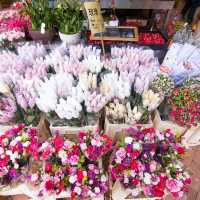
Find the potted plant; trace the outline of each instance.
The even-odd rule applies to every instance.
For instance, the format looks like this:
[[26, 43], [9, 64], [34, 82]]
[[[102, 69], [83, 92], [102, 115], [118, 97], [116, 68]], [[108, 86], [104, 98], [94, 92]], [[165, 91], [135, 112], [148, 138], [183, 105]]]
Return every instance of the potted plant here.
[[25, 0], [25, 6], [23, 12], [24, 14], [29, 16], [31, 20], [32, 24], [32, 28], [29, 32], [32, 39], [37, 41], [39, 40], [43, 42], [44, 43], [46, 43], [52, 40], [53, 36], [53, 32], [52, 29], [54, 21], [54, 9], [49, 6], [49, 1], [47, 0], [42, 0], [38, 1], [34, 0], [30, 1], [29, 0]]
[[59, 1], [55, 12], [59, 30], [60, 39], [67, 44], [75, 44], [79, 42], [80, 40], [80, 34], [83, 23], [83, 16], [81, 12], [81, 4], [79, 0], [64, 0], [60, 3]]

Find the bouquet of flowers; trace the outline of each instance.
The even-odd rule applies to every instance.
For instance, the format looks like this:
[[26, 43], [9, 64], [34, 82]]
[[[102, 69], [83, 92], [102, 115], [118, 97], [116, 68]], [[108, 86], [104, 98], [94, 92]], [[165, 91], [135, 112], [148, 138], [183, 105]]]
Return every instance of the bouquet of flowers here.
[[151, 84], [151, 88], [154, 92], [161, 93], [162, 96], [170, 96], [175, 86], [174, 82], [170, 77], [165, 74], [158, 74]]
[[20, 40], [20, 39], [25, 37], [24, 31], [28, 28], [30, 24], [30, 20], [29, 19], [22, 16], [20, 16], [20, 11], [23, 7], [23, 3], [19, 2], [15, 2], [9, 9], [1, 11], [0, 14], [0, 46], [5, 47], [3, 48], [9, 47], [7, 48], [12, 47], [12, 42]]
[[37, 173], [32, 175], [30, 179], [34, 184], [39, 178], [42, 182], [41, 184], [42, 188], [39, 195], [54, 194], [58, 195], [63, 192], [69, 192], [71, 198], [77, 197], [84, 198], [92, 197], [96, 197], [103, 194], [107, 191], [108, 187], [108, 181], [106, 176], [103, 172], [103, 170], [98, 167], [98, 165], [87, 160], [80, 148], [79, 144], [73, 142], [65, 139], [57, 133], [53, 138], [48, 141], [44, 142], [40, 148], [41, 158], [44, 162], [44, 168], [40, 174]]
[[196, 84], [190, 84], [194, 81], [186, 81], [182, 87], [175, 88], [173, 92], [172, 91], [172, 95], [169, 99], [169, 105], [171, 109], [170, 116], [173, 120], [182, 126], [186, 126], [189, 128], [192, 126], [197, 126], [200, 122], [200, 106], [199, 108], [200, 102], [200, 90], [197, 88], [200, 86], [193, 86]]
[[26, 174], [28, 167], [28, 162], [30, 157], [33, 157], [34, 159], [38, 159], [38, 139], [36, 135], [36, 129], [31, 128], [27, 129], [24, 125], [19, 125], [19, 126], [11, 129], [7, 131], [0, 136], [0, 179], [1, 185], [4, 185], [17, 182], [18, 181], [24, 181], [26, 178]]
[[[46, 53], [44, 46], [38, 44], [34, 45], [27, 44], [17, 48], [17, 53], [6, 51], [0, 52], [0, 57], [1, 61], [0, 68], [1, 73], [0, 80], [0, 86], [1, 84], [0, 92], [4, 95], [1, 95], [0, 99], [2, 99], [2, 105], [1, 110], [4, 115], [2, 113], [2, 118], [4, 118], [1, 123], [5, 123], [22, 122], [28, 125], [33, 123], [37, 124], [39, 111], [36, 105], [36, 98], [38, 95], [36, 91], [36, 86], [40, 83], [40, 78], [47, 74], [48, 66], [43, 63], [43, 57]], [[5, 102], [5, 97], [10, 100]], [[4, 110], [8, 111], [6, 114]], [[6, 104], [8, 106], [2, 106]]]
[[190, 176], [183, 170], [182, 165], [179, 161], [180, 156], [184, 153], [184, 149], [181, 144], [176, 142], [175, 134], [171, 130], [167, 130], [163, 132], [158, 131], [153, 128], [136, 127], [127, 129], [125, 136], [123, 135], [115, 150], [111, 159], [110, 171], [113, 181], [119, 181], [126, 189], [131, 189], [133, 197], [140, 197], [143, 195], [146, 197], [163, 197], [169, 193], [170, 193], [176, 198], [182, 197], [187, 190], [187, 185], [191, 183]]
[[87, 158], [92, 161], [96, 161], [98, 160], [104, 155], [112, 149], [112, 139], [108, 136], [105, 134], [100, 135], [98, 134], [93, 135], [90, 133], [80, 132], [79, 135], [79, 139], [80, 147], [82, 151]]

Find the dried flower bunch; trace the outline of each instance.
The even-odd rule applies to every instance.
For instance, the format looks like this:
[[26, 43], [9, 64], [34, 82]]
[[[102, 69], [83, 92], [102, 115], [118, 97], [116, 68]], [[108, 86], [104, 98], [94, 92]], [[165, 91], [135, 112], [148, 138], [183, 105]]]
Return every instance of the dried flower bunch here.
[[181, 144], [176, 142], [175, 134], [169, 130], [161, 132], [152, 128], [135, 127], [126, 130], [126, 135], [122, 137], [114, 152], [110, 166], [110, 172], [112, 176], [113, 181], [119, 181], [124, 187], [132, 190], [132, 195], [135, 197], [141, 197], [143, 194], [146, 197], [163, 197], [169, 193], [171, 193], [174, 197], [178, 199], [182, 197], [185, 192], [187, 192], [187, 185], [191, 183], [190, 176], [183, 170], [182, 165], [179, 160], [180, 157], [185, 151]]

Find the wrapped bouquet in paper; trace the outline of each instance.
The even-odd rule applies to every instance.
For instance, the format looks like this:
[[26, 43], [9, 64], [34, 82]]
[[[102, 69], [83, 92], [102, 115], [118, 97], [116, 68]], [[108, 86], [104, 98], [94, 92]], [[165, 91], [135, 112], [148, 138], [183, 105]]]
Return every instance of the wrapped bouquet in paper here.
[[[31, 175], [29, 179], [30, 183], [38, 187], [38, 195], [42, 197], [49, 197], [53, 196], [56, 198], [62, 197], [65, 198], [75, 198], [92, 199], [97, 197], [101, 197], [108, 189], [108, 177], [103, 171], [102, 167], [98, 165], [98, 162], [91, 161], [89, 157], [85, 157], [83, 147], [88, 145], [81, 142], [80, 144], [64, 138], [57, 133], [54, 137], [47, 141], [43, 143], [40, 149], [41, 159], [45, 163], [39, 174], [39, 171]], [[98, 145], [99, 140], [94, 139], [91, 141], [95, 141], [94, 145]]]
[[161, 71], [162, 71], [169, 74], [174, 80], [176, 84], [176, 85], [180, 84], [185, 80], [188, 78], [193, 77], [197, 77], [200, 75], [199, 70], [200, 55], [199, 46], [199, 38], [196, 38], [194, 33], [187, 27], [185, 27], [185, 28], [175, 34], [172, 45], [170, 46], [167, 54], [163, 62], [161, 67]]
[[115, 193], [119, 194], [120, 189], [120, 195], [123, 195], [123, 200], [130, 196], [135, 199], [145, 198], [149, 199], [154, 198], [152, 199], [164, 198], [169, 192], [177, 199], [181, 198], [187, 190], [187, 187], [191, 182], [190, 176], [183, 168], [179, 158], [185, 151], [181, 144], [176, 142], [175, 134], [169, 129], [161, 132], [153, 128], [146, 128], [140, 126], [127, 129], [122, 135], [111, 158], [109, 169], [113, 183], [112, 195], [117, 199]]
[[36, 130], [31, 128], [27, 129], [22, 125], [17, 126], [19, 127], [15, 127], [4, 132], [0, 137], [0, 148], [1, 152], [0, 153], [1, 157], [0, 162], [0, 174], [1, 172], [0, 178], [1, 186], [7, 186], [8, 184], [11, 185], [16, 183], [17, 184], [26, 180], [27, 173], [29, 165], [28, 164], [29, 158], [32, 157], [36, 159], [38, 159], [38, 153], [37, 149], [38, 145], [38, 138], [36, 132]]

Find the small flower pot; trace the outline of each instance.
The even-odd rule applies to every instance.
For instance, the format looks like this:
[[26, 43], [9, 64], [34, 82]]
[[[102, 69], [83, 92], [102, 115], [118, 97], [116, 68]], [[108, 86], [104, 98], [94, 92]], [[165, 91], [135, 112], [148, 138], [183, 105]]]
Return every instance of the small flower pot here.
[[72, 34], [68, 34], [70, 35], [59, 32], [60, 40], [61, 38], [62, 42], [68, 45], [71, 45], [76, 44], [80, 42], [80, 38], [81, 34], [80, 33]]
[[39, 31], [29, 31], [29, 33], [31, 37], [34, 41], [40, 41], [44, 44], [46, 44], [52, 41], [53, 37], [54, 36], [52, 31], [47, 31], [43, 34]]

